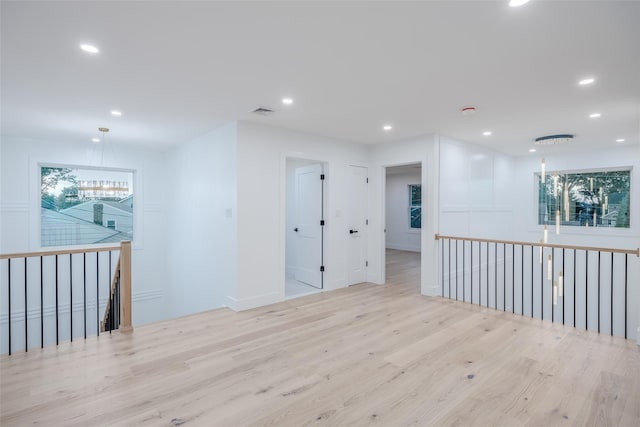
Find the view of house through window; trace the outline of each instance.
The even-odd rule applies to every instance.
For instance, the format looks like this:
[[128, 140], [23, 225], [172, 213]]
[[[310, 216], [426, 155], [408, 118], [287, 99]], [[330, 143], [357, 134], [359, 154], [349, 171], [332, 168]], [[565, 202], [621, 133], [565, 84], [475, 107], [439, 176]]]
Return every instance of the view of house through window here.
[[105, 169], [75, 168], [41, 166], [41, 246], [48, 246], [89, 245], [87, 244], [113, 243], [133, 239], [133, 171], [117, 171]]
[[411, 229], [421, 229], [421, 187], [420, 183], [415, 185], [409, 185], [409, 225]]
[[563, 172], [546, 174], [544, 184], [538, 174], [538, 224], [559, 224], [563, 226], [589, 226], [629, 228], [630, 202], [630, 170], [610, 170], [608, 171], [578, 172]]

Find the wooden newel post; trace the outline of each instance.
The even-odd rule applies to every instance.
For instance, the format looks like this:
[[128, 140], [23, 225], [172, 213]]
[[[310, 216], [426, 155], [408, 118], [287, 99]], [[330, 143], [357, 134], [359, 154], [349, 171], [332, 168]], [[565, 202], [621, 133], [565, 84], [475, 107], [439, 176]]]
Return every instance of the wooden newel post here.
[[120, 258], [121, 278], [121, 294], [122, 302], [121, 306], [122, 312], [122, 319], [120, 328], [121, 332], [132, 332], [132, 292], [131, 287], [132, 283], [131, 278], [131, 241], [122, 241], [121, 244]]

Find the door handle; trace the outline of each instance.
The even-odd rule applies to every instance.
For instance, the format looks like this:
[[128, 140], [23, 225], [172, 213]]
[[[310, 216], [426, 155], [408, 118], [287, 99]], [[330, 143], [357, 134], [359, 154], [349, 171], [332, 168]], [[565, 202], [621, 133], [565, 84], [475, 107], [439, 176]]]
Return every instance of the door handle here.
[[300, 230], [297, 228], [298, 227], [294, 228], [294, 230], [292, 231], [297, 232]]
[[350, 234], [359, 233], [357, 232], [359, 231], [355, 230], [350, 229], [349, 232]]

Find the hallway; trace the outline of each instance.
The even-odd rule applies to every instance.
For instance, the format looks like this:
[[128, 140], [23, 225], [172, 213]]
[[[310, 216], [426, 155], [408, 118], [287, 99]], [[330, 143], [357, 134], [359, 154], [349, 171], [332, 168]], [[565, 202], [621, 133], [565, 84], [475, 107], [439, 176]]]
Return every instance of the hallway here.
[[419, 292], [420, 288], [421, 253], [391, 249], [386, 249], [386, 284], [391, 285], [399, 285], [414, 288]]

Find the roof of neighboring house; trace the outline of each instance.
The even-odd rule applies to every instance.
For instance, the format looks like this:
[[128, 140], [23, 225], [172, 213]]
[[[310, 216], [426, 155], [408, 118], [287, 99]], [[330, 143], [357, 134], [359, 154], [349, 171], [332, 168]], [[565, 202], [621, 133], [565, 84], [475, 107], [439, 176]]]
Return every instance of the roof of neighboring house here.
[[66, 214], [62, 212], [58, 212], [49, 209], [41, 208], [41, 217], [42, 225], [41, 230], [42, 246], [58, 246], [101, 243], [113, 243], [131, 239], [124, 233], [113, 230]]
[[[87, 201], [62, 210], [59, 212], [66, 213], [71, 213], [78, 210], [89, 210], [92, 212], [93, 208], [92, 207], [95, 204], [100, 204], [131, 214], [133, 213], [133, 209], [129, 206], [125, 204], [115, 201], [93, 200]], [[87, 208], [91, 206], [92, 208]]]

